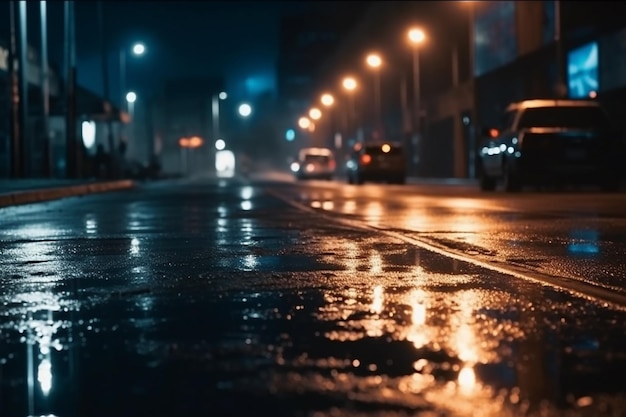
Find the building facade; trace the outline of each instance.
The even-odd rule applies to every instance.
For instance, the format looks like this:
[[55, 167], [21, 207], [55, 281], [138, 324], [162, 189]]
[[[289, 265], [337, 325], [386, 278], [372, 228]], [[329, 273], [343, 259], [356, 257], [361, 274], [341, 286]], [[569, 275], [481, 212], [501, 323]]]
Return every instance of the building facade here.
[[283, 131], [294, 130], [296, 134], [294, 149], [312, 145], [326, 146], [331, 134], [322, 136], [320, 129], [315, 133], [303, 131], [296, 126], [298, 118], [307, 114], [312, 105], [320, 106], [319, 98], [326, 87], [321, 74], [329, 54], [337, 48], [340, 42], [353, 27], [363, 12], [365, 7], [359, 2], [320, 2], [319, 6], [305, 12], [284, 16], [280, 24], [278, 61], [276, 65], [278, 100], [281, 105], [282, 123]]
[[[27, 90], [26, 96], [27, 112], [22, 140], [26, 154], [22, 163], [27, 166], [26, 177], [51, 177], [62, 178], [67, 175], [67, 137], [66, 133], [64, 83], [59, 70], [51, 64], [48, 71], [49, 99], [49, 107], [48, 130], [44, 129], [41, 63], [38, 51], [33, 47], [29, 47], [27, 54], [28, 61], [26, 68]], [[84, 161], [79, 164], [82, 168], [81, 176], [90, 176], [89, 162], [90, 156], [94, 155], [99, 144], [106, 152], [117, 151], [121, 132], [121, 125], [128, 122], [128, 117], [113, 106], [107, 106], [103, 98], [77, 85], [76, 92], [76, 139], [78, 143], [79, 153]], [[9, 63], [9, 51], [7, 42], [0, 40], [0, 177], [10, 177], [13, 163], [11, 152], [11, 101]], [[113, 141], [108, 134], [111, 128]]]
[[[474, 155], [480, 140], [478, 134], [483, 126], [498, 124], [501, 110], [510, 102], [528, 98], [554, 97], [564, 89], [556, 87], [560, 79], [566, 85], [565, 92], [570, 97], [598, 97], [619, 120], [624, 120], [624, 107], [626, 39], [623, 20], [609, 2], [557, 2], [547, 1], [421, 2], [374, 2], [355, 28], [343, 38], [339, 48], [327, 58], [322, 75], [329, 84], [345, 74], [355, 75], [361, 82], [361, 88], [356, 93], [360, 123], [365, 127], [371, 122], [372, 76], [364, 64], [364, 56], [371, 51], [379, 52], [385, 61], [381, 73], [382, 98], [386, 135], [389, 139], [404, 138], [411, 160], [406, 161], [417, 175], [428, 177], [475, 177]], [[417, 145], [405, 134], [411, 129], [406, 117], [413, 106], [413, 81], [410, 49], [406, 42], [406, 31], [414, 24], [424, 29], [428, 37], [419, 49], [420, 88], [422, 115], [421, 123], [422, 137]], [[561, 26], [561, 41], [557, 47], [555, 29]]]
[[[171, 79], [165, 82], [160, 93], [147, 103], [149, 134], [147, 135], [150, 139], [155, 158], [159, 160], [162, 172], [167, 175], [187, 175], [210, 171], [214, 169], [214, 145], [218, 135], [222, 132], [222, 127], [218, 132], [219, 125], [213, 122], [224, 119], [215, 108], [214, 104], [225, 87], [225, 80], [221, 77], [204, 77], [200, 78]], [[181, 146], [181, 138], [200, 138], [202, 142], [201, 146], [193, 147]]]

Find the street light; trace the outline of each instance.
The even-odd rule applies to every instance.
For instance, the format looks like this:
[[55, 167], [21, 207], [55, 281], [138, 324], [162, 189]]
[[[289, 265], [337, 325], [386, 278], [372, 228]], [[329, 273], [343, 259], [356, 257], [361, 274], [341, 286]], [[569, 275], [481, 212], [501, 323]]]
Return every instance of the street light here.
[[251, 115], [252, 111], [252, 107], [248, 104], [246, 103], [244, 103], [240, 105], [238, 109], [239, 114], [243, 117], [247, 117]]
[[352, 91], [356, 89], [357, 85], [357, 83], [355, 79], [351, 77], [347, 77], [343, 79], [342, 84], [343, 88], [348, 91]]
[[135, 93], [131, 91], [126, 94], [126, 101], [131, 104], [135, 102], [137, 98], [136, 93]]
[[322, 116], [322, 112], [317, 108], [311, 108], [309, 112], [309, 117], [313, 120], [319, 120]]
[[[126, 59], [127, 49], [123, 47], [120, 51], [119, 59], [120, 65], [120, 88], [121, 96], [122, 98], [125, 90], [126, 92], [127, 74], [127, 68]], [[144, 55], [146, 51], [146, 46], [142, 43], [138, 42], [133, 44], [130, 50], [132, 55], [138, 57]]]
[[217, 139], [220, 135], [219, 128], [219, 118], [220, 110], [219, 101], [227, 99], [227, 93], [222, 91], [218, 94], [214, 94], [212, 97], [212, 107], [211, 105], [212, 113], [212, 117], [213, 139]]
[[382, 129], [382, 120], [381, 87], [380, 70], [379, 70], [382, 65], [382, 58], [377, 54], [371, 53], [366, 58], [366, 62], [368, 66], [374, 70], [374, 100], [376, 119], [377, 129]]
[[468, 3], [469, 32], [468, 36], [469, 40], [469, 79], [471, 99], [470, 121], [468, 143], [468, 177], [473, 179], [476, 175], [476, 141], [478, 134], [478, 121], [477, 96], [475, 74], [475, 24], [476, 6], [475, 1], [463, 1], [463, 3]]
[[324, 106], [329, 107], [333, 105], [335, 100], [334, 101], [334, 97], [330, 94], [326, 93], [321, 96], [321, 102]]
[[134, 43], [132, 50], [133, 54], [139, 56], [144, 54], [145, 52], [145, 46], [141, 43], [136, 43], [135, 45]]
[[137, 95], [134, 91], [130, 91], [125, 95], [125, 99], [127, 103], [128, 109], [129, 120], [128, 133], [128, 143], [133, 143], [134, 135], [134, 109], [135, 103], [137, 99]]
[[309, 118], [305, 117], [301, 117], [298, 121], [298, 126], [303, 129], [305, 130], [308, 129], [311, 124], [311, 122]]
[[417, 166], [419, 159], [419, 147], [421, 136], [421, 109], [420, 74], [419, 51], [419, 47], [426, 39], [425, 33], [421, 28], [409, 28], [407, 35], [408, 40], [412, 47], [413, 69], [413, 86], [414, 128], [414, 133], [413, 146], [415, 147], [414, 151], [414, 162]]
[[342, 86], [346, 92], [348, 97], [348, 105], [345, 112], [346, 118], [345, 127], [348, 135], [352, 130], [353, 125], [355, 124], [356, 114], [354, 98], [354, 93], [358, 85], [357, 81], [353, 77], [347, 76], [342, 81]]

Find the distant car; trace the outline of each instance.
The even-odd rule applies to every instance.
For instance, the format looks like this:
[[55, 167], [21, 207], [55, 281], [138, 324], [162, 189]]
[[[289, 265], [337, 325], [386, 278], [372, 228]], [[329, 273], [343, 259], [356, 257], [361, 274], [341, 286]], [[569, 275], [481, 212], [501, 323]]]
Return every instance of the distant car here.
[[487, 191], [494, 190], [500, 181], [506, 191], [518, 191], [527, 185], [536, 186], [570, 184], [575, 185], [582, 184], [599, 185], [607, 191], [617, 190], [620, 186], [625, 153], [622, 134], [611, 127], [611, 122], [597, 101], [591, 100], [528, 100], [509, 105], [504, 115], [503, 125], [499, 128], [486, 129], [486, 138], [478, 154], [480, 181], [480, 189]]
[[297, 179], [301, 180], [314, 179], [319, 179], [332, 180], [335, 174], [336, 162], [334, 154], [332, 150], [328, 148], [318, 147], [310, 147], [299, 150], [298, 159], [291, 164], [291, 169]]
[[346, 164], [346, 173], [349, 184], [362, 184], [370, 181], [385, 182], [397, 184], [404, 184], [406, 181], [406, 163], [404, 151], [402, 146], [398, 144], [375, 142], [377, 143], [357, 143], [354, 148]]

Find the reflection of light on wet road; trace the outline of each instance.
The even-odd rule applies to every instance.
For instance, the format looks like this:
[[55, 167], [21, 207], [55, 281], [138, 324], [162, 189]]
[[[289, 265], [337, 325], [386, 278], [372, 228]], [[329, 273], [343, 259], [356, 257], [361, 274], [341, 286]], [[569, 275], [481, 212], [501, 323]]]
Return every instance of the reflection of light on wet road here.
[[44, 223], [29, 223], [31, 224], [20, 225], [13, 229], [8, 229], [0, 230], [0, 234], [19, 239], [49, 239], [63, 234], [64, 233], [52, 224]]
[[222, 217], [222, 218], [227, 216], [229, 212], [227, 205], [221, 202], [217, 209], [219, 216]]
[[85, 220], [85, 232], [88, 234], [93, 234], [97, 233], [98, 229], [98, 224], [96, 218], [92, 215], [88, 215]]
[[370, 274], [374, 276], [379, 275], [383, 273], [383, 260], [379, 252], [373, 251], [369, 259], [370, 265]]
[[244, 257], [242, 261], [245, 270], [253, 270], [257, 267], [258, 263], [257, 257], [255, 255], [249, 254], [245, 256]]
[[380, 314], [383, 312], [384, 304], [384, 288], [380, 285], [374, 286], [373, 294], [372, 298], [371, 311], [376, 314]]
[[371, 201], [365, 205], [363, 212], [367, 219], [367, 221], [372, 223], [376, 226], [381, 226], [380, 221], [383, 216], [385, 210], [383, 206], [380, 202], [376, 201]]
[[139, 239], [135, 238], [132, 238], [131, 241], [130, 250], [130, 254], [133, 255], [138, 255], [139, 253]]
[[461, 392], [466, 395], [470, 394], [474, 391], [476, 384], [476, 376], [473, 367], [469, 366], [465, 366], [460, 370], [458, 378], [458, 382]]
[[600, 253], [600, 247], [598, 243], [599, 239], [599, 233], [594, 230], [575, 230], [570, 232], [570, 242], [568, 245], [568, 252], [578, 255], [595, 255]]
[[37, 378], [41, 388], [43, 394], [46, 396], [48, 395], [52, 387], [52, 366], [50, 361], [48, 358], [44, 358], [39, 365], [38, 370], [38, 374]]
[[321, 209], [328, 211], [330, 211], [334, 209], [334, 202], [329, 200], [321, 201], [317, 200], [313, 200], [310, 204], [312, 208]]
[[253, 188], [249, 186], [246, 186], [241, 189], [241, 193], [240, 195], [243, 200], [249, 200], [252, 198], [253, 194]]
[[458, 305], [458, 313], [454, 314], [450, 319], [451, 323], [452, 337], [454, 341], [454, 348], [459, 358], [464, 362], [474, 364], [479, 361], [480, 350], [480, 346], [478, 342], [476, 323], [475, 322], [476, 309], [480, 308], [481, 302], [476, 292], [472, 291], [464, 291], [457, 294], [455, 300]]
[[343, 212], [347, 214], [352, 214], [356, 213], [357, 207], [357, 203], [353, 200], [348, 200], [344, 202], [342, 209]]
[[[344, 247], [340, 249], [345, 250], [345, 267], [348, 271], [353, 272], [357, 272], [360, 260], [359, 259], [360, 249], [358, 244], [354, 242], [349, 241], [345, 242]], [[335, 241], [331, 245], [336, 246]]]
[[426, 302], [425, 300], [427, 296], [425, 291], [416, 288], [412, 290], [406, 295], [405, 302], [411, 310], [410, 322], [406, 331], [406, 339], [412, 342], [416, 349], [419, 349], [431, 342], [431, 340], [437, 335], [433, 333], [433, 329], [425, 326], [427, 313]]

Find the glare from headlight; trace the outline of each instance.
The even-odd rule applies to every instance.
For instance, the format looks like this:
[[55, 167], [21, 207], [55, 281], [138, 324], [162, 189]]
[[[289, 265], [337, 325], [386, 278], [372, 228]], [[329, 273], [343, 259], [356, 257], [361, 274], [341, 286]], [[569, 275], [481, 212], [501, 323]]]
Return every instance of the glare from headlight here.
[[299, 163], [295, 162], [293, 162], [290, 167], [292, 172], [298, 172], [300, 168], [300, 167]]

